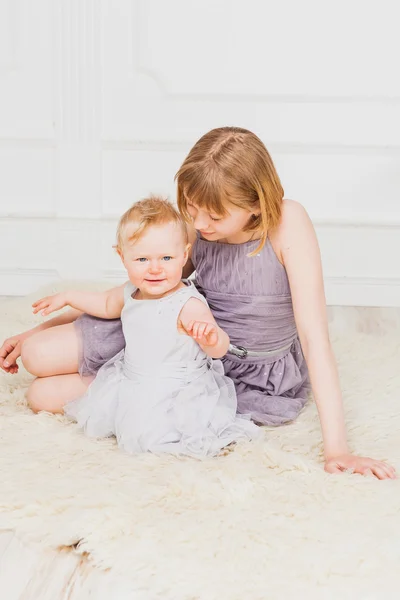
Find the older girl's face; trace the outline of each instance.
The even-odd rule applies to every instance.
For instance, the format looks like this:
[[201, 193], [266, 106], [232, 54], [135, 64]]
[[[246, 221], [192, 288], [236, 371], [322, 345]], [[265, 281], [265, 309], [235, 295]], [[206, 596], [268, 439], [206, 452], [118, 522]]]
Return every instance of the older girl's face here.
[[223, 240], [229, 243], [242, 243], [248, 239], [251, 235], [243, 230], [251, 219], [252, 213], [246, 209], [242, 208], [230, 203], [226, 205], [227, 214], [223, 216], [209, 212], [205, 209], [189, 201], [187, 203], [187, 210], [192, 219], [195, 229], [198, 230], [202, 238], [209, 241], [214, 241]]

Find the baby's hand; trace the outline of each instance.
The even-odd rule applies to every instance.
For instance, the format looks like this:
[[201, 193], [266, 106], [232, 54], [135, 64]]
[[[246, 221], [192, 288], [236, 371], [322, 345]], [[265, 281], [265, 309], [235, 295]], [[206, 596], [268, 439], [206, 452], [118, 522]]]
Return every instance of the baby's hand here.
[[193, 339], [202, 346], [214, 347], [218, 342], [218, 327], [213, 323], [204, 322], [196, 321], [191, 321], [186, 328], [187, 334], [193, 338]]
[[43, 298], [37, 301], [32, 305], [33, 309], [33, 313], [35, 314], [41, 311], [41, 315], [45, 316], [55, 311], [59, 310], [68, 305], [67, 297], [65, 293], [59, 293], [54, 295]]

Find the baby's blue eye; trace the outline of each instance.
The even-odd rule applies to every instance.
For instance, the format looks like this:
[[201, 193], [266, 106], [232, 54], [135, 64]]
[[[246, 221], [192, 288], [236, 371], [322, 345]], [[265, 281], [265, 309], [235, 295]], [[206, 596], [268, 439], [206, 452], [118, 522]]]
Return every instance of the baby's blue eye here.
[[136, 260], [138, 261], [143, 263], [143, 262], [147, 261], [147, 258], [143, 257], [141, 257]]
[[168, 261], [169, 261], [173, 258], [170, 256], [165, 256], [164, 255], [163, 260]]

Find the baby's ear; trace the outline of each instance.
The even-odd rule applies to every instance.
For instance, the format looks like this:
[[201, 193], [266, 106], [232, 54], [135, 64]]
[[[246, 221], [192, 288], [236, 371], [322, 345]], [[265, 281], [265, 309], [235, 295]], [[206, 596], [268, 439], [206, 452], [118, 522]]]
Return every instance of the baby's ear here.
[[122, 261], [124, 260], [123, 253], [121, 249], [116, 245], [113, 246], [113, 247], [116, 251], [120, 257]]

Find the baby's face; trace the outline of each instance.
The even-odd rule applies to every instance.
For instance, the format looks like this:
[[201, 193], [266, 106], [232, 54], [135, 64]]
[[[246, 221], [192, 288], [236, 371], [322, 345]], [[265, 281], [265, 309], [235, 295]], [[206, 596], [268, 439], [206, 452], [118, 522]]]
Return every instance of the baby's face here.
[[182, 270], [188, 258], [188, 246], [184, 239], [182, 231], [178, 224], [170, 223], [157, 226], [150, 226], [138, 240], [132, 244], [123, 244], [122, 259], [132, 284], [140, 290], [143, 298], [155, 299], [166, 295], [179, 285], [182, 275]]

